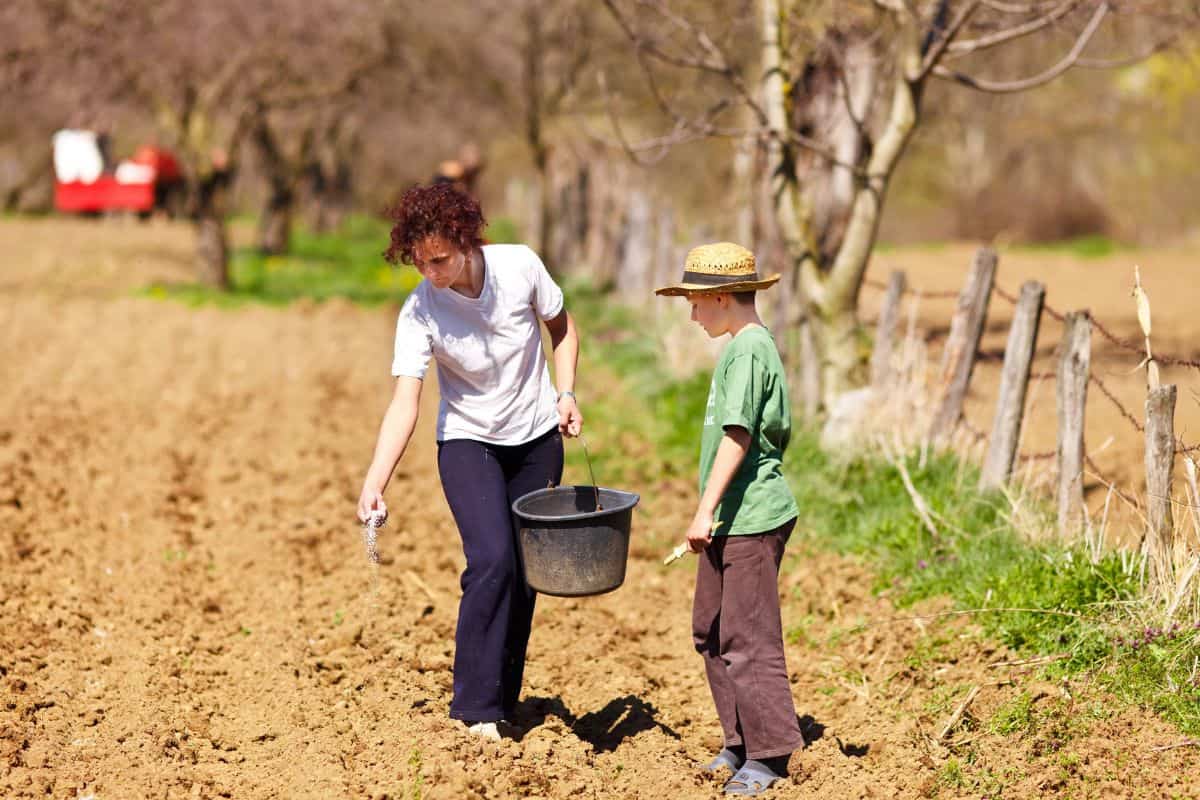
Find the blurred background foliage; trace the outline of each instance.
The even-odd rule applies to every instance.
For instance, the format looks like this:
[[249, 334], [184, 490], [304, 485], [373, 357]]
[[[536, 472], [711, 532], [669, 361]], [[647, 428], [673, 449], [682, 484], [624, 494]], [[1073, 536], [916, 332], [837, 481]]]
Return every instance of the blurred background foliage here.
[[[590, 166], [589, 181], [609, 181], [619, 193], [642, 188], [677, 216], [677, 237], [732, 236], [742, 202], [735, 187], [735, 141], [718, 137], [681, 142], [661, 153], [653, 167], [632, 166], [611, 123], [629, 141], [661, 134], [671, 126], [646, 88], [641, 63], [604, 2], [581, 0], [426, 4], [408, 1], [272, 0], [260, 3], [105, 0], [89, 3], [13, 0], [0, 11], [0, 193], [4, 212], [42, 213], [52, 209], [51, 134], [66, 126], [107, 130], [116, 156], [153, 141], [176, 149], [195, 181], [206, 180], [216, 151], [228, 150], [230, 190], [225, 212], [265, 216], [282, 188], [302, 225], [315, 232], [333, 230], [350, 212], [378, 217], [406, 186], [429, 179], [467, 146], [478, 149], [482, 166], [476, 186], [487, 210], [510, 221], [509, 238], [522, 237], [550, 257], [555, 249], [537, 198], [544, 195], [556, 215], [581, 163]], [[1042, 89], [1011, 95], [979, 94], [941, 83], [930, 84], [923, 120], [891, 189], [880, 238], [891, 244], [969, 237], [1032, 243], [1097, 236], [1137, 245], [1180, 240], [1195, 234], [1197, 161], [1200, 157], [1200, 38], [1183, 29], [1166, 50], [1115, 71], [1075, 69]], [[752, 58], [757, 48], [757, 4], [744, 0], [668, 3], [669, 8], [705, 31], [733, 58]], [[1024, 40], [970, 59], [983, 73], [1022, 74], [1045, 64], [1045, 44]], [[1138, 16], [1145, 3], [1120, 18], [1102, 49], [1119, 54], [1135, 52], [1152, 37]], [[658, 88], [684, 106], [704, 104], [709, 87], [695, 74], [662, 74]], [[859, 13], [843, 4], [799, 3], [800, 30]], [[238, 269], [264, 274], [266, 267], [240, 253]], [[289, 241], [303, 252], [313, 242], [301, 233]], [[633, 3], [634, 19], [659, 3]]]

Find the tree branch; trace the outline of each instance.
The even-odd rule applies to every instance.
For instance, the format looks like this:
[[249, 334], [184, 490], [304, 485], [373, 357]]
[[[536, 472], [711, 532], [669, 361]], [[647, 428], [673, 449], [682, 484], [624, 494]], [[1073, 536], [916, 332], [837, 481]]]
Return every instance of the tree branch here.
[[909, 78], [916, 81], [924, 80], [960, 31], [970, 18], [980, 6], [981, 0], [972, 0], [961, 8], [957, 16], [925, 52], [918, 74]]
[[983, 0], [984, 4], [990, 9], [997, 12], [1014, 15], [1021, 15], [1040, 14], [1045, 12], [1046, 8], [1053, 6], [1058, 0], [1050, 0], [1047, 2], [1024, 4], [1001, 2], [1001, 0]]
[[848, 62], [841, 51], [836, 51], [832, 54], [836, 64], [835, 74], [840, 86], [847, 115], [853, 124], [859, 136], [864, 139], [869, 135], [866, 126], [866, 113], [868, 109], [864, 108], [862, 113], [858, 113], [854, 106], [854, 99], [848, 76]]
[[919, 19], [908, 19], [898, 34], [892, 104], [884, 130], [876, 143], [867, 166], [867, 177], [856, 191], [842, 243], [824, 281], [824, 297], [819, 301], [825, 309], [853, 308], [878, 228], [883, 201], [889, 182], [917, 122], [920, 85], [906, 78], [917, 73], [922, 62]]
[[664, 18], [679, 28], [687, 32], [695, 39], [702, 49], [715, 59], [714, 64], [719, 64], [722, 69], [729, 69], [728, 60], [704, 30], [700, 29], [689, 20], [673, 12], [660, 0], [637, 0], [641, 5], [653, 8]]
[[992, 81], [975, 77], [937, 65], [932, 69], [932, 74], [943, 79], [953, 81], [977, 90], [993, 93], [1011, 93], [1023, 91], [1048, 83], [1068, 70], [1077, 63], [1082, 52], [1090, 41], [1110, 9], [1108, 2], [1102, 2], [1071, 49], [1062, 60], [1042, 73], [1021, 80], [1011, 81]]
[[1067, 0], [1045, 15], [1017, 26], [975, 39], [950, 43], [947, 50], [955, 55], [963, 55], [991, 48], [1036, 32], [1045, 28], [1068, 14], [1079, 5], [1080, 0]]
[[858, 164], [850, 163], [840, 159], [831, 149], [817, 141], [801, 134], [789, 128], [783, 131], [782, 136], [783, 140], [800, 147], [818, 156], [831, 166], [845, 169], [851, 171], [858, 179], [865, 179], [868, 175], [868, 171]]
[[1143, 52], [1122, 58], [1109, 60], [1080, 58], [1076, 63], [1077, 67], [1088, 69], [1117, 69], [1141, 62], [1159, 52], [1168, 48], [1180, 38], [1182, 31], [1177, 31], [1157, 42]]
[[667, 64], [677, 67], [695, 69], [721, 75], [725, 75], [729, 69], [727, 64], [720, 63], [714, 64], [706, 60], [684, 57], [671, 54], [665, 51], [649, 38], [641, 36], [634, 28], [632, 24], [617, 7], [615, 0], [603, 0], [604, 4], [609, 10], [621, 28], [639, 51], [644, 51]]
[[586, 35], [581, 37], [585, 42], [577, 47], [574, 57], [564, 71], [562, 79], [547, 98], [545, 103], [546, 113], [550, 115], [557, 114], [562, 103], [575, 87], [579, 77], [592, 55], [589, 39]]
[[[670, 112], [675, 124], [668, 134], [632, 143], [626, 136], [621, 126], [620, 117], [614, 106], [614, 94], [608, 90], [605, 72], [600, 72], [598, 79], [606, 101], [606, 112], [617, 139], [617, 144], [633, 162], [641, 166], [652, 166], [661, 161], [674, 146], [711, 137], [742, 138], [757, 132], [740, 129], [721, 129], [712, 124], [712, 120], [728, 109], [729, 103], [722, 99], [707, 111], [703, 119], [698, 121]], [[612, 141], [589, 130], [585, 120], [584, 127], [589, 137], [611, 147]], [[656, 154], [649, 158], [643, 157], [641, 153], [656, 150]]]
[[[604, 0], [604, 4], [633, 44], [637, 53], [648, 55], [671, 66], [697, 70], [717, 75], [726, 80], [743, 101], [754, 113], [760, 125], [766, 126], [766, 114], [746, 84], [742, 76], [708, 34], [688, 20], [670, 11], [663, 3], [652, 0], [638, 0], [640, 5], [650, 8], [676, 27], [686, 31], [695, 38], [701, 49], [708, 53], [709, 59], [686, 58], [668, 53], [650, 39], [639, 34], [630, 21], [617, 7], [615, 0]], [[647, 69], [643, 61], [643, 70]]]
[[362, 58], [352, 65], [341, 75], [330, 80], [318, 83], [309, 83], [306, 87], [285, 93], [272, 93], [267, 95], [268, 105], [274, 108], [287, 109], [310, 103], [327, 101], [331, 98], [354, 91], [359, 82], [369, 75], [375, 70], [390, 63], [393, 49], [385, 45], [378, 52], [364, 54]]

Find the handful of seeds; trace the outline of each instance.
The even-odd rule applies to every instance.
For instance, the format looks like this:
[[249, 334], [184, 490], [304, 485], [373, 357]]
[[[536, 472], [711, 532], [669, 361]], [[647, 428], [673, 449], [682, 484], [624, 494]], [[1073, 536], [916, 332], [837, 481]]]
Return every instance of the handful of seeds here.
[[381, 510], [372, 511], [362, 528], [362, 534], [364, 546], [368, 562], [374, 565], [379, 564], [379, 555], [377, 547], [377, 530], [385, 524], [387, 517], [387, 511]]

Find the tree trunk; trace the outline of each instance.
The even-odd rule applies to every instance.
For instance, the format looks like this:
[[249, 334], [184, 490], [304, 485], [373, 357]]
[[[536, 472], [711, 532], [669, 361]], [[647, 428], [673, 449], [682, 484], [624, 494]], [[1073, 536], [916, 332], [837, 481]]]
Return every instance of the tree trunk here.
[[215, 166], [210, 173], [202, 178], [194, 193], [193, 217], [197, 227], [197, 266], [200, 283], [223, 290], [230, 288], [229, 271], [229, 250], [225, 222], [225, 194], [232, 177], [231, 170], [227, 166]]
[[196, 221], [197, 249], [197, 265], [200, 282], [205, 285], [223, 290], [229, 289], [228, 252], [227, 238], [223, 219], [218, 215], [202, 212]]
[[259, 251], [266, 255], [280, 255], [286, 253], [289, 247], [292, 219], [294, 193], [289, 189], [280, 189], [273, 187], [260, 219], [259, 228]]
[[812, 317], [815, 322], [813, 331], [820, 361], [820, 384], [823, 405], [828, 409], [839, 396], [865, 383], [865, 352], [859, 346], [861, 332], [855, 302], [845, 307], [834, 308], [827, 312], [822, 308]]
[[268, 180], [268, 198], [259, 222], [259, 251], [267, 255], [279, 255], [287, 252], [290, 238], [291, 222], [295, 196], [290, 168], [274, 134], [270, 128], [265, 113], [260, 110], [256, 116], [251, 138], [259, 157], [260, 167]]
[[865, 125], [876, 87], [878, 69], [871, 43], [874, 32], [851, 27], [830, 30], [806, 59], [798, 79], [791, 87], [791, 128], [800, 134], [824, 143], [835, 161], [825, 155], [801, 149], [797, 155], [797, 170], [807, 206], [811, 211], [812, 237], [818, 248], [818, 260], [823, 264], [831, 263], [840, 248], [859, 183], [854, 168], [865, 164], [869, 143]]
[[763, 39], [762, 62], [762, 90], [768, 128], [765, 151], [765, 173], [767, 177], [771, 236], [773, 242], [783, 253], [785, 280], [791, 288], [790, 295], [795, 312], [780, 314], [782, 324], [795, 324], [799, 333], [797, 345], [789, 354], [796, 363], [793, 371], [802, 376], [802, 396], [807, 414], [816, 413], [815, 401], [820, 392], [819, 379], [820, 373], [816, 324], [805, 288], [799, 281], [805, 267], [815, 265], [816, 250], [811, 234], [811, 215], [798, 185], [795, 168], [795, 149], [791, 141], [787, 115], [786, 88], [781, 37], [782, 22], [791, 12], [790, 3], [785, 0], [764, 0], [762, 22]]
[[551, 255], [554, 227], [554, 190], [547, 155], [543, 152], [536, 155], [535, 162], [538, 172], [538, 251], [540, 256], [547, 261], [547, 268], [552, 274], [556, 274], [560, 265], [554, 263]]
[[303, 191], [299, 202], [305, 206], [310, 227], [316, 232], [325, 233], [340, 227], [346, 214], [353, 207], [354, 185], [353, 161], [360, 144], [359, 123], [357, 117], [340, 112], [322, 127], [313, 127], [305, 141], [305, 149], [302, 154]]
[[321, 231], [328, 231], [340, 228], [346, 216], [354, 204], [354, 174], [350, 156], [339, 155], [334, 162], [327, 194], [322, 198]]
[[525, 96], [525, 134], [538, 175], [538, 249], [542, 258], [548, 260], [547, 267], [553, 275], [560, 265], [553, 263], [550, 251], [553, 244], [553, 211], [555, 199], [550, 160], [550, 149], [544, 138], [543, 119], [543, 42], [542, 11], [537, 3], [528, 2], [524, 10], [524, 20], [527, 36], [523, 74], [523, 85]]
[[[843, 142], [833, 148], [839, 165], [830, 164], [826, 154], [806, 154], [809, 164], [820, 163], [813, 180], [839, 180], [844, 190], [850, 171], [841, 159], [858, 152], [854, 167], [852, 199], [846, 212], [835, 220], [825, 219], [825, 230], [821, 230], [810, 200], [802, 197], [798, 188], [809, 176], [797, 176], [789, 142], [793, 132], [786, 127], [782, 51], [779, 41], [780, 2], [764, 0], [764, 98], [771, 135], [768, 150], [775, 216], [788, 256], [799, 271], [802, 300], [807, 303], [820, 364], [822, 404], [829, 409], [839, 395], [861, 384], [865, 377], [865, 355], [858, 346], [860, 331], [856, 312], [859, 292], [878, 229], [883, 203], [889, 181], [915, 127], [922, 85], [920, 78], [921, 51], [917, 26], [910, 19], [900, 36], [889, 115], [882, 132], [872, 147], [867, 147], [856, 124], [844, 129]], [[844, 100], [854, 106], [861, 101], [864, 112], [874, 77], [866, 74], [848, 82], [851, 97]], [[865, 54], [857, 54], [854, 60], [862, 70], [874, 70]]]

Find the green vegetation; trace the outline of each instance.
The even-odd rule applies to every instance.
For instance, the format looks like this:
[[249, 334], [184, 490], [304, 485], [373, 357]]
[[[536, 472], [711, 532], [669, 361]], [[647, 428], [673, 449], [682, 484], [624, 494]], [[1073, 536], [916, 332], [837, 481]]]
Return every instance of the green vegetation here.
[[1022, 244], [1015, 248], [1021, 250], [1060, 253], [1073, 256], [1082, 259], [1092, 259], [1105, 258], [1126, 248], [1125, 246], [1108, 237], [1097, 234], [1076, 237], [1053, 242]]
[[1058, 669], [1085, 669], [1110, 652], [1107, 607], [1130, 600], [1136, 593], [1136, 577], [1126, 573], [1115, 554], [1093, 565], [1083, 551], [1027, 543], [1008, 524], [1001, 495], [981, 495], [961, 487], [974, 484], [974, 472], [950, 455], [932, 456], [923, 466], [914, 459], [906, 466], [918, 491], [940, 517], [936, 537], [921, 524], [897, 470], [886, 462], [861, 459], [844, 465], [833, 461], [821, 450], [814, 432], [800, 432], [789, 450], [787, 465], [802, 513], [800, 529], [814, 544], [865, 557], [878, 574], [878, 589], [891, 588], [895, 601], [902, 606], [933, 596], [949, 595], [960, 608], [977, 610], [976, 620], [990, 633], [1014, 649], [1043, 654], [1065, 654]]
[[[214, 304], [223, 307], [235, 307], [250, 302], [280, 305], [301, 299], [320, 301], [336, 297], [367, 305], [402, 301], [421, 279], [412, 267], [393, 266], [385, 261], [382, 255], [388, 244], [390, 227], [386, 221], [363, 215], [347, 217], [339, 230], [321, 234], [298, 226], [292, 233], [289, 252], [285, 255], [266, 256], [253, 247], [242, 247], [235, 250], [230, 259], [230, 289], [224, 292], [195, 284], [151, 286], [143, 292], [151, 297], [175, 299], [195, 305]], [[492, 221], [485, 234], [493, 242], [515, 242], [517, 231], [511, 220], [501, 217]]]
[[1032, 731], [1034, 720], [1032, 713], [1033, 703], [1033, 698], [1028, 692], [1022, 692], [995, 712], [988, 723], [988, 728], [991, 732], [1001, 735], [1009, 735], [1015, 733]]
[[939, 773], [938, 779], [940, 784], [950, 788], [962, 788], [966, 786], [968, 782], [963, 770], [962, 766], [958, 759], [954, 757], [950, 757], [944, 764]]
[[409, 784], [408, 795], [409, 800], [422, 800], [425, 796], [425, 791], [424, 787], [425, 777], [423, 773], [423, 760], [421, 750], [414, 747], [407, 762], [414, 776]]

